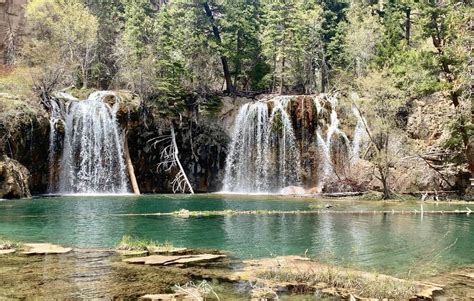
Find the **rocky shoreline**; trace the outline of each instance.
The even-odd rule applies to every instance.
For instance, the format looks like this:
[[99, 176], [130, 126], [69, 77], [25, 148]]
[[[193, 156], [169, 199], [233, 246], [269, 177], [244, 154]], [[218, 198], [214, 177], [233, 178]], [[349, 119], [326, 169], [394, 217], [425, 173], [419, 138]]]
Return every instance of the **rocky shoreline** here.
[[[67, 248], [52, 244], [43, 243], [39, 244], [20, 244], [12, 246], [22, 251], [0, 253], [0, 297], [6, 298], [47, 299], [54, 288], [56, 298], [62, 299], [99, 297], [104, 298], [155, 300], [196, 300], [196, 294], [207, 300], [275, 300], [280, 296], [286, 296], [287, 300], [297, 296], [335, 297], [346, 299], [364, 300], [371, 298], [431, 299], [437, 297], [464, 298], [474, 296], [474, 291], [471, 286], [474, 282], [474, 266], [468, 266], [458, 271], [438, 275], [421, 281], [410, 279], [401, 279], [376, 273], [362, 272], [346, 268], [327, 265], [303, 256], [286, 256], [248, 260], [240, 260], [215, 250], [196, 250], [181, 248], [148, 251], [145, 258], [142, 253], [109, 249], [85, 249]], [[463, 278], [465, 286], [460, 288], [452, 278]], [[443, 282], [444, 277], [450, 279], [450, 283]]]

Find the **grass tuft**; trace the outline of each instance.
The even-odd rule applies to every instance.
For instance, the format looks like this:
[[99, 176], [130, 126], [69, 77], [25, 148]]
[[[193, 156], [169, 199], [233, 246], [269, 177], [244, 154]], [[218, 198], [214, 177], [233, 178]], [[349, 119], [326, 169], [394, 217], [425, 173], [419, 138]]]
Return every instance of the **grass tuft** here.
[[329, 287], [346, 290], [360, 297], [381, 299], [385, 298], [406, 299], [414, 296], [417, 291], [417, 287], [413, 282], [384, 277], [381, 278], [376, 275], [372, 277], [356, 272], [341, 270], [329, 267], [318, 270], [313, 270], [305, 272], [296, 272], [280, 269], [270, 270], [260, 273], [258, 276], [262, 278], [279, 282], [293, 282], [302, 283], [310, 286], [314, 286], [321, 283], [325, 283]]
[[170, 242], [160, 243], [150, 240], [134, 238], [128, 235], [124, 235], [119, 243], [116, 247], [117, 250], [130, 251], [146, 251], [151, 249], [156, 250], [165, 251], [163, 252], [169, 251], [173, 251], [174, 247]]
[[4, 239], [0, 239], [0, 250], [17, 249], [18, 249], [22, 248], [23, 244], [17, 241], [6, 240]]

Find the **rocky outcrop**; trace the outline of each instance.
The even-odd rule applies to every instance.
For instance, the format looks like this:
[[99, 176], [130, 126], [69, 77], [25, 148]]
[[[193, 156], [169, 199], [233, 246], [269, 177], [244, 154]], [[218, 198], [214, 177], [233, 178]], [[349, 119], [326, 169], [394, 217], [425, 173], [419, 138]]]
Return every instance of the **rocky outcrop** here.
[[0, 197], [9, 199], [16, 198], [20, 198], [31, 197], [29, 186], [30, 173], [29, 173], [28, 169], [21, 164], [17, 161], [9, 158], [4, 155], [0, 163]]
[[450, 125], [457, 117], [458, 119], [459, 112], [464, 112], [468, 115], [470, 110], [468, 108], [470, 104], [466, 101], [461, 103], [457, 111], [454, 108], [451, 101], [441, 93], [437, 93], [418, 99], [414, 100], [408, 105], [410, 107], [406, 125], [406, 132], [410, 138], [425, 142], [429, 146], [436, 145], [445, 140], [449, 137]]
[[[176, 137], [180, 160], [195, 192], [211, 192], [220, 190], [224, 174], [225, 161], [227, 150], [227, 146], [230, 140], [226, 133], [215, 122], [203, 121], [193, 122], [189, 120], [185, 120], [176, 126]], [[169, 126], [163, 125], [156, 125], [145, 127], [141, 124], [129, 129], [128, 140], [131, 158], [135, 169], [140, 191], [145, 192], [171, 192], [171, 184], [178, 170], [165, 171], [158, 166], [162, 160], [160, 154], [167, 143], [152, 144], [149, 140], [169, 133]]]
[[47, 117], [47, 113], [33, 95], [17, 93], [0, 93], [0, 160], [2, 159], [2, 155], [6, 155], [10, 158], [19, 162], [28, 169], [31, 175], [30, 182], [30, 188], [32, 193], [43, 193], [46, 191], [48, 175], [48, 161], [49, 123]]

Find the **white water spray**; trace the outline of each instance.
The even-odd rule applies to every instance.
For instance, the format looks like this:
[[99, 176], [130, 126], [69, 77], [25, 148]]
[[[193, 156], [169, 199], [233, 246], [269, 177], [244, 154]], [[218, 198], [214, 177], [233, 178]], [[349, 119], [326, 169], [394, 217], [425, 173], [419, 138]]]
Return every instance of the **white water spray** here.
[[[223, 191], [228, 192], [247, 193], [278, 192], [284, 187], [301, 185], [301, 154], [296, 140], [294, 127], [289, 112], [290, 103], [296, 97], [292, 96], [278, 96], [270, 100], [244, 104], [240, 109], [235, 122], [235, 126], [226, 163]], [[340, 122], [337, 113], [337, 100], [335, 96], [320, 95], [313, 96], [314, 106], [317, 112], [316, 116], [319, 120], [326, 109], [322, 102], [327, 101], [330, 106], [330, 119], [327, 126], [318, 124], [316, 128], [316, 147], [318, 151], [319, 166], [317, 176], [317, 186], [322, 187], [325, 181], [333, 175], [332, 151], [334, 139], [342, 139], [345, 151], [353, 158], [358, 155], [363, 137], [359, 121], [352, 143], [339, 127]], [[358, 120], [363, 118], [356, 114]]]
[[[116, 115], [119, 107], [119, 98], [107, 91], [100, 91], [91, 94], [87, 100], [81, 101], [69, 99], [69, 104], [64, 110], [62, 118], [64, 125], [64, 131], [63, 152], [60, 160], [59, 193], [126, 193], [128, 189], [123, 152], [123, 142], [121, 133], [116, 119]], [[55, 128], [58, 118], [52, 113], [51, 120], [52, 128], [50, 138], [50, 162], [54, 162], [56, 154], [54, 142], [56, 133]], [[113, 97], [115, 101], [112, 107], [103, 101], [107, 97]]]

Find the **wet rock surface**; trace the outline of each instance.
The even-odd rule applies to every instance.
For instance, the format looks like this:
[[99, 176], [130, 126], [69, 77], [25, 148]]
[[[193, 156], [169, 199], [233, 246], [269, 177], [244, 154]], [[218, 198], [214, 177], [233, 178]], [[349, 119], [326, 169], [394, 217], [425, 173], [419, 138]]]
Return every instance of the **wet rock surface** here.
[[[57, 299], [118, 299], [167, 300], [187, 300], [191, 291], [198, 293], [208, 291], [209, 300], [215, 300], [214, 292], [223, 300], [243, 300], [251, 298], [257, 299], [264, 296], [275, 297], [282, 294], [287, 296], [285, 300], [291, 300], [291, 296], [298, 298], [311, 295], [318, 291], [324, 295], [351, 296], [351, 290], [332, 287], [327, 281], [310, 284], [289, 279], [265, 278], [260, 277], [265, 273], [273, 273], [285, 271], [284, 275], [289, 275], [294, 272], [302, 274], [302, 280], [306, 279], [304, 275], [313, 273], [328, 266], [302, 257], [290, 256], [224, 263], [202, 264], [187, 266], [128, 264], [112, 250], [98, 249], [76, 249], [66, 254], [42, 256], [6, 255], [0, 257], [0, 298], [14, 299], [31, 298], [45, 300], [51, 297], [51, 291]], [[416, 282], [419, 288], [417, 296], [427, 298], [446, 296], [453, 296], [461, 298], [472, 298], [472, 289], [473, 271], [471, 266], [466, 268], [433, 277], [426, 282]], [[388, 281], [404, 281], [390, 276], [361, 272], [357, 272], [360, 277], [375, 279], [381, 283]], [[349, 269], [334, 267], [334, 275], [345, 271], [352, 273]], [[252, 283], [239, 289], [239, 284]], [[443, 283], [442, 292], [436, 283]], [[207, 279], [212, 282], [207, 283], [201, 279]]]
[[0, 198], [5, 198], [9, 199], [18, 198], [27, 198], [32, 196], [29, 189], [30, 174], [27, 168], [25, 167], [17, 161], [9, 158], [4, 155], [0, 162]]
[[154, 267], [139, 265], [129, 265], [121, 262], [119, 257], [114, 256], [114, 252], [105, 250], [76, 250], [68, 254], [43, 256], [25, 256], [9, 255], [0, 257], [0, 297], [13, 299], [24, 298], [31, 298], [43, 300], [49, 300], [53, 292], [56, 299], [88, 299], [97, 298], [102, 299], [127, 298], [136, 299], [144, 295], [152, 293], [172, 293], [171, 288], [177, 283], [185, 283], [191, 279], [186, 272], [176, 268], [164, 267], [157, 271]]

